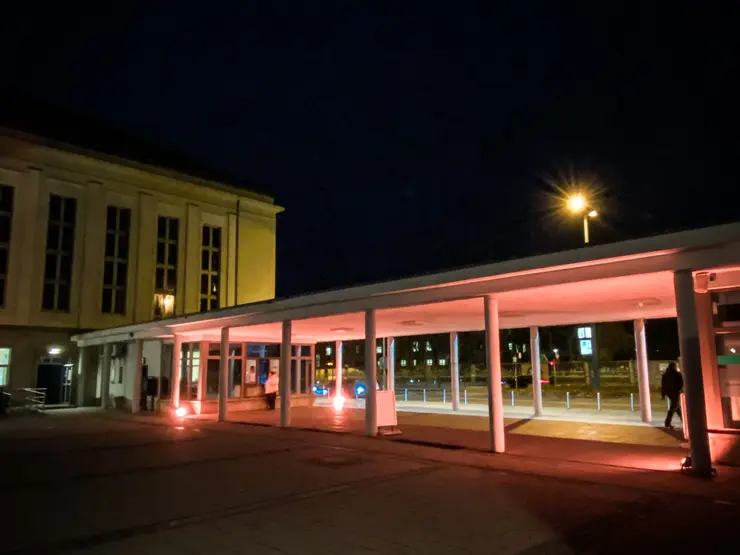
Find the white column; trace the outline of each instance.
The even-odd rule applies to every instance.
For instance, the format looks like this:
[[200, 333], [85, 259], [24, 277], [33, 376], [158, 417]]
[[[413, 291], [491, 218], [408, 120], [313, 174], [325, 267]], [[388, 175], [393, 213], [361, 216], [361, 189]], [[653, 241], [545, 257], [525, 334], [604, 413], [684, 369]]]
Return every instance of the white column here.
[[140, 412], [143, 369], [143, 340], [138, 339], [133, 343], [134, 369], [132, 396], [132, 413], [136, 413]]
[[386, 386], [387, 390], [395, 390], [395, 337], [387, 337], [386, 341], [387, 343], [386, 362], [387, 382]]
[[285, 320], [282, 324], [282, 339], [280, 356], [279, 379], [280, 405], [280, 427], [287, 427], [290, 425], [291, 415], [291, 395], [290, 372], [290, 366], [292, 351], [292, 320]]
[[109, 408], [110, 402], [109, 398], [110, 382], [111, 355], [112, 345], [108, 343], [103, 346], [103, 352], [101, 374], [101, 408], [105, 409]]
[[[295, 359], [295, 373], [293, 374], [294, 388], [296, 394], [302, 394], [301, 387], [301, 371], [300, 358]], [[291, 357], [291, 369], [293, 368], [293, 362]], [[301, 347], [298, 347], [300, 353]], [[291, 356], [292, 358], [292, 347], [291, 349]]]
[[342, 341], [336, 341], [335, 346], [335, 396], [342, 396], [342, 383], [343, 361], [343, 345]]
[[697, 316], [694, 299], [694, 282], [691, 270], [680, 270], [674, 273], [674, 282], [677, 312], [681, 363], [681, 371], [683, 375], [687, 413], [682, 416], [687, 419], [690, 439], [692, 470], [696, 475], [710, 475], [712, 470], [707, 424]]
[[645, 319], [638, 319], [634, 321], [634, 330], [636, 350], [638, 387], [639, 393], [639, 401], [641, 418], [643, 422], [650, 423], [652, 419], [650, 388], [649, 377], [649, 367], [646, 340]]
[[542, 395], [541, 370], [541, 356], [540, 349], [539, 328], [533, 325], [530, 329], [530, 355], [532, 366], [532, 382], [533, 392], [534, 416], [538, 417], [542, 415], [543, 406]]
[[312, 344], [310, 350], [311, 361], [310, 366], [310, 382], [309, 389], [308, 393], [313, 394], [314, 392], [314, 386], [316, 382], [316, 363], [315, 348], [315, 344]]
[[173, 408], [178, 408], [180, 403], [180, 378], [182, 370], [181, 365], [182, 338], [178, 335], [173, 335], [172, 367], [170, 383], [170, 397]]
[[219, 386], [218, 409], [218, 418], [219, 422], [224, 422], [227, 418], [227, 405], [229, 385], [229, 328], [224, 327], [221, 331], [220, 360], [219, 371]]
[[86, 369], [84, 359], [90, 347], [78, 347], [77, 388], [76, 394], [77, 396], [76, 403], [78, 407], [84, 406], [85, 378]]
[[457, 332], [450, 332], [450, 359], [451, 385], [452, 407], [453, 411], [458, 411], [460, 402], [459, 387], [459, 336]]
[[503, 402], [501, 383], [501, 374], [498, 300], [490, 296], [485, 296], [484, 302], [486, 341], [486, 358], [488, 369], [488, 393], [489, 415], [489, 427], [491, 450], [497, 453], [503, 453], [505, 449]]
[[377, 435], [377, 380], [376, 331], [376, 318], [375, 309], [367, 309], [365, 315], [365, 374], [367, 385], [365, 411], [365, 421], [366, 435], [373, 437]]

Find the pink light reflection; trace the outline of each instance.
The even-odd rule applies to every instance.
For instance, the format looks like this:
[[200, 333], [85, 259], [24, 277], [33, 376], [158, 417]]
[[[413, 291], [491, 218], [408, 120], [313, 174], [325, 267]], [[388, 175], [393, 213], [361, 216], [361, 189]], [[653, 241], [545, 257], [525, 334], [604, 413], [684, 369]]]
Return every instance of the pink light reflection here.
[[342, 410], [345, 403], [345, 399], [342, 395], [338, 395], [333, 398], [333, 405], [335, 410], [340, 411]]

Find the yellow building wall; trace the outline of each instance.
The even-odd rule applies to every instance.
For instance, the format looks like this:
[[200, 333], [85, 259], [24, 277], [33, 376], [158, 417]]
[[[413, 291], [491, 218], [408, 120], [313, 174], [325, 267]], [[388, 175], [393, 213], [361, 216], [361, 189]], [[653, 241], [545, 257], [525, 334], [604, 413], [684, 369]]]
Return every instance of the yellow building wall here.
[[238, 231], [238, 262], [236, 280], [236, 294], [237, 304], [243, 304], [273, 299], [275, 295], [276, 255], [276, 219], [254, 214], [242, 212], [239, 216]]

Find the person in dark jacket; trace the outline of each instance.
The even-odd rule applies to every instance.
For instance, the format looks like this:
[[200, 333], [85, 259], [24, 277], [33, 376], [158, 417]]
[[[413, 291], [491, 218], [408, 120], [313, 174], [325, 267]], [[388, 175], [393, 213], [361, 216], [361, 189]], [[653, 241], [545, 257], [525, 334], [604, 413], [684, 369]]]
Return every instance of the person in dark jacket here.
[[672, 420], [674, 413], [682, 420], [680, 404], [680, 394], [683, 388], [683, 379], [675, 363], [670, 362], [662, 377], [661, 388], [661, 395], [662, 399], [668, 398], [670, 403], [665, 422], [665, 427], [673, 429]]

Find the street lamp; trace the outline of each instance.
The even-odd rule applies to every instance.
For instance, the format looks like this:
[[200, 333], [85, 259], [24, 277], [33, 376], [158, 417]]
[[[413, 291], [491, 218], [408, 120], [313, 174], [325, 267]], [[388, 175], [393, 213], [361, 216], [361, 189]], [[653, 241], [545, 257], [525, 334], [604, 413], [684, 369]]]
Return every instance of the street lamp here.
[[590, 207], [586, 199], [582, 194], [578, 193], [567, 198], [566, 205], [570, 212], [576, 214], [583, 214], [584, 243], [589, 244], [589, 226], [588, 222], [589, 218], [594, 218], [598, 215], [597, 211]]

